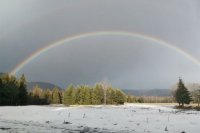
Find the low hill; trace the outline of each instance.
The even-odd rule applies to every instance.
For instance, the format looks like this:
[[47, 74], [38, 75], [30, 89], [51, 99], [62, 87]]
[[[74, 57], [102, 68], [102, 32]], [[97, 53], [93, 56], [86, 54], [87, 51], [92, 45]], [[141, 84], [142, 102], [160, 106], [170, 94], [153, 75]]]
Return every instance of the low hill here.
[[142, 90], [137, 89], [139, 90], [123, 90], [127, 95], [142, 96], [171, 96], [171, 92], [170, 89], [152, 89], [148, 90], [140, 89]]
[[62, 88], [54, 84], [45, 82], [28, 82], [27, 85], [27, 90], [31, 90], [36, 86], [38, 86], [43, 89], [50, 89], [51, 90], [56, 87], [57, 88], [61, 90], [62, 90]]
[[0, 72], [0, 77], [6, 74], [7, 73]]

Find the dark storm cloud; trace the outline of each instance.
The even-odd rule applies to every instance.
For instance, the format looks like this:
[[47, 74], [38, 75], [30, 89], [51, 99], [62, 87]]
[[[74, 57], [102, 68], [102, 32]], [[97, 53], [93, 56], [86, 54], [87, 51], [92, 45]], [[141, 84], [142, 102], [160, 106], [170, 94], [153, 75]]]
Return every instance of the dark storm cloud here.
[[[127, 0], [123, 1], [119, 0], [106, 1], [83, 0], [85, 1], [61, 0], [57, 1], [51, 0], [40, 0], [28, 1], [24, 0], [18, 1], [4, 0], [0, 2], [0, 55], [0, 71], [9, 71], [35, 51], [48, 44], [64, 37], [92, 31], [107, 30], [120, 30], [143, 33], [161, 38], [170, 42], [190, 53], [200, 59], [200, 53], [198, 49], [200, 49], [199, 27], [200, 18], [199, 13], [200, 5], [198, 0], [153, 0], [149, 1], [143, 0]], [[184, 67], [177, 66], [176, 59], [180, 56], [169, 50], [163, 55], [163, 48], [155, 48], [144, 44], [148, 42], [137, 42], [140, 40], [135, 40], [131, 43], [129, 39], [118, 37], [119, 40], [105, 38], [101, 38], [107, 45], [101, 43], [98, 38], [88, 41], [79, 42], [75, 51], [71, 52], [69, 46], [54, 52], [52, 55], [44, 55], [46, 60], [38, 59], [37, 64], [31, 63], [32, 67], [27, 66], [24, 70], [30, 71], [29, 79], [34, 80], [39, 80], [55, 82], [63, 86], [69, 82], [82, 83], [91, 83], [97, 81], [104, 76], [108, 76], [116, 85], [128, 87], [129, 88], [134, 87], [133, 83], [140, 84], [144, 83], [144, 77], [140, 75], [152, 75], [148, 72], [153, 70], [160, 74], [163, 70], [163, 67], [169, 66], [169, 69], [164, 69], [166, 78], [162, 80], [159, 74], [154, 77], [149, 77], [147, 82], [149, 82], [150, 88], [155, 87], [155, 82], [159, 80], [159, 86], [166, 86], [175, 81], [170, 77], [176, 77], [184, 72], [183, 76], [189, 81], [193, 79], [197, 81], [199, 73], [194, 74], [196, 69], [193, 64], [189, 61], [189, 67], [185, 58], [181, 57], [179, 62], [184, 62]], [[51, 73], [55, 76], [57, 80], [48, 75], [49, 71], [39, 68], [48, 68]], [[147, 85], [139, 85], [135, 87], [147, 88]], [[87, 46], [87, 43], [91, 43], [95, 45]], [[43, 75], [36, 74], [44, 71]], [[117, 45], [117, 41], [122, 42]], [[52, 60], [57, 62], [52, 64]], [[137, 43], [142, 44], [138, 47]], [[136, 44], [130, 46], [130, 43]], [[55, 66], [56, 63], [61, 64]], [[174, 72], [174, 75], [169, 75]], [[149, 67], [153, 69], [146, 69]], [[65, 60], [62, 59], [64, 56]], [[183, 68], [183, 70], [178, 69]]]
[[148, 41], [144, 40], [140, 40], [133, 38], [116, 36], [108, 37], [101, 37], [103, 36], [91, 38], [78, 40], [70, 43], [64, 44], [58, 47], [48, 51], [31, 62], [26, 67], [23, 71], [28, 77], [30, 81], [35, 79], [40, 80], [46, 79], [48, 82], [53, 81], [58, 84], [65, 86], [70, 83], [77, 84], [93, 84], [102, 80], [105, 78], [109, 80], [114, 85], [118, 87], [132, 89], [141, 88], [143, 89], [148, 87], [146, 86], [155, 86], [159, 88], [164, 87], [162, 86], [168, 87], [176, 80], [178, 76], [187, 75], [188, 68], [192, 69], [188, 72], [194, 74], [192, 75], [197, 77], [194, 79], [198, 79], [200, 70], [198, 65], [192, 64], [194, 63], [183, 56], [184, 55], [177, 54], [177, 52], [170, 49], [162, 46], [158, 44], [154, 44]]

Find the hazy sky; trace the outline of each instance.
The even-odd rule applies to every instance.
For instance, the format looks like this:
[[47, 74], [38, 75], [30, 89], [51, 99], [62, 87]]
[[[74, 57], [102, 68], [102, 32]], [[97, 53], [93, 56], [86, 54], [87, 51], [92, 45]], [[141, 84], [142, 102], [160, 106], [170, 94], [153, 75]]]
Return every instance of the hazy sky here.
[[[0, 72], [9, 72], [30, 55], [41, 48], [61, 39], [66, 37], [88, 32], [107, 31], [124, 31], [140, 33], [155, 37], [168, 42], [181, 49], [200, 60], [200, 4], [199, 0], [104, 0], [41, 0], [0, 0]], [[179, 76], [181, 76], [185, 82], [200, 82], [200, 67], [187, 58], [173, 50], [151, 42], [144, 40], [122, 36], [97, 36], [67, 43], [50, 50], [25, 66], [18, 74], [24, 73], [29, 81], [42, 81], [51, 82], [64, 87], [70, 83], [77, 84], [93, 84], [106, 78], [116, 87], [127, 89], [140, 89], [169, 88], [177, 82]]]

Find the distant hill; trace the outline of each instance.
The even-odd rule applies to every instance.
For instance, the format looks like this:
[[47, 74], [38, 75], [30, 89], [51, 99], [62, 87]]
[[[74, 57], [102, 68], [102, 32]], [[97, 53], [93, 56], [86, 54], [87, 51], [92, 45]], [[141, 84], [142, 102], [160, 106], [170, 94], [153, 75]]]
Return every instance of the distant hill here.
[[[185, 83], [185, 86], [189, 91], [200, 90], [200, 83]], [[175, 91], [177, 88], [177, 84], [175, 84], [174, 86], [173, 84], [172, 91]]]
[[139, 96], [171, 96], [171, 90], [169, 89], [152, 89], [148, 90], [140, 89], [142, 90], [137, 89], [139, 90], [123, 90], [126, 94], [130, 95]]
[[0, 72], [0, 73], [0, 77], [4, 75], [6, 74], [2, 72]]
[[27, 85], [27, 90], [32, 90], [36, 85], [37, 87], [37, 85], [43, 89], [50, 89], [51, 90], [56, 87], [61, 90], [62, 90], [62, 88], [58, 86], [51, 83], [43, 82], [28, 82]]
[[[36, 86], [38, 85], [40, 88], [45, 89], [50, 89], [51, 90], [56, 87], [57, 88], [61, 90], [62, 90], [62, 88], [54, 84], [45, 82], [27, 82], [27, 90], [31, 90]], [[6, 74], [7, 73], [0, 72], [0, 77]]]

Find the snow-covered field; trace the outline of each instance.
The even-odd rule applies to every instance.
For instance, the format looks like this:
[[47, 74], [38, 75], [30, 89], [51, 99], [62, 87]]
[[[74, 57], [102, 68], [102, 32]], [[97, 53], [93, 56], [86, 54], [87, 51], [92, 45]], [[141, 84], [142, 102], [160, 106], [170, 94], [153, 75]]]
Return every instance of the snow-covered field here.
[[200, 112], [189, 110], [191, 111], [182, 111], [174, 109], [172, 105], [164, 105], [142, 104], [127, 104], [122, 106], [84, 106], [64, 107], [42, 106], [28, 106], [6, 107], [0, 107], [0, 133], [9, 132], [9, 133], [24, 132], [44, 133], [45, 132], [52, 133], [63, 132], [70, 133], [99, 132], [108, 133], [106, 132], [131, 133], [141, 133], [145, 132], [150, 133], [179, 133], [183, 132], [190, 133], [200, 133]]

